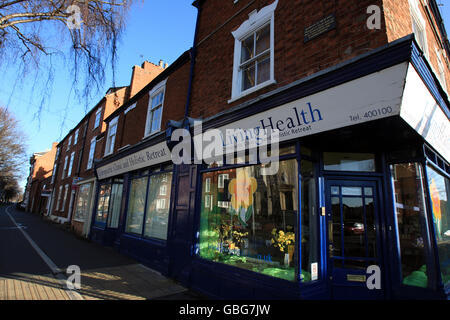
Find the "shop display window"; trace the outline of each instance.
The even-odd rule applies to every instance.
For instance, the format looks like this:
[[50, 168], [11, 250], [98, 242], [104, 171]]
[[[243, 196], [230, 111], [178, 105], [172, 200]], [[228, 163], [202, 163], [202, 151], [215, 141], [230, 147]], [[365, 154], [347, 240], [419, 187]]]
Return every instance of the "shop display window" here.
[[90, 184], [84, 184], [79, 187], [78, 197], [77, 198], [75, 211], [74, 216], [74, 220], [85, 222], [89, 208], [89, 206], [91, 195], [92, 183], [88, 183]]
[[111, 184], [107, 184], [105, 185], [101, 185], [100, 188], [97, 207], [95, 219], [95, 225], [98, 226], [104, 226], [107, 220], [111, 191]]
[[428, 166], [427, 169], [428, 183], [432, 208], [432, 215], [438, 250], [442, 281], [446, 285], [450, 284], [450, 203], [449, 198], [450, 186], [450, 182], [449, 178], [445, 177], [430, 166]]
[[113, 183], [105, 184], [101, 185], [99, 190], [98, 201], [96, 211], [95, 220], [94, 224], [98, 227], [104, 228], [108, 222], [108, 227], [113, 228], [117, 228], [118, 224], [118, 220], [120, 213], [122, 196], [123, 194], [123, 179], [116, 179], [111, 182]]
[[148, 193], [147, 206], [147, 211], [146, 215], [144, 236], [154, 238], [166, 240], [167, 236], [169, 216], [170, 200], [171, 189], [172, 173], [164, 173], [156, 175], [150, 177], [150, 181]]
[[126, 232], [141, 235], [142, 231], [145, 209], [146, 193], [147, 187], [148, 177], [143, 177], [138, 179], [133, 179], [131, 183], [127, 215]]
[[427, 232], [426, 227], [426, 212], [423, 183], [423, 170], [420, 164], [415, 163], [393, 164], [391, 168], [395, 198], [395, 204], [398, 234], [400, 245], [400, 252], [402, 271], [402, 283], [406, 285], [426, 288], [428, 285], [428, 276], [426, 260], [425, 242]]
[[168, 225], [169, 221], [172, 172], [163, 172], [159, 169], [155, 169], [150, 172], [145, 170], [142, 174], [149, 175], [139, 177], [139, 173], [131, 182], [126, 223], [126, 232], [153, 239], [167, 240]]
[[[280, 161], [278, 174], [272, 175], [261, 175], [261, 165], [257, 165], [238, 168], [225, 169], [204, 173], [202, 177], [202, 199], [199, 246], [199, 256], [204, 259], [234, 266], [240, 268], [291, 281], [296, 281], [298, 264], [297, 250], [298, 232], [297, 228], [299, 207], [298, 198], [298, 180], [297, 159]], [[308, 271], [302, 270], [301, 278], [306, 279], [311, 279]]]

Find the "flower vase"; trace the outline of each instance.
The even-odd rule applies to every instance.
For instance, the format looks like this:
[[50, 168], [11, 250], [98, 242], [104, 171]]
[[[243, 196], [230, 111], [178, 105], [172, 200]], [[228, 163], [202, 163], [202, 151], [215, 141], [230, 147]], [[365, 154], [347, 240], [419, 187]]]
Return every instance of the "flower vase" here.
[[285, 253], [284, 260], [284, 265], [287, 267], [289, 267], [290, 261], [289, 253]]

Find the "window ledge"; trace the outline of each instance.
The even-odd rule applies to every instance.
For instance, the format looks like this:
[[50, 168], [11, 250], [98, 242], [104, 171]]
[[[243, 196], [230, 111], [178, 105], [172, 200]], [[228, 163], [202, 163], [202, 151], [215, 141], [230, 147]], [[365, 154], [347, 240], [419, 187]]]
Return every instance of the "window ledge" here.
[[248, 95], [266, 87], [273, 84], [276, 84], [276, 80], [269, 80], [267, 81], [240, 93], [234, 97], [232, 97], [229, 101], [228, 99], [228, 104], [232, 103]]
[[142, 139], [143, 140], [149, 139], [150, 138], [160, 133], [161, 133], [161, 129], [159, 129], [159, 130], [149, 134], [145, 135], [144, 136]]
[[104, 158], [109, 156], [113, 154], [115, 152], [108, 152], [110, 153], [105, 153], [103, 157]]

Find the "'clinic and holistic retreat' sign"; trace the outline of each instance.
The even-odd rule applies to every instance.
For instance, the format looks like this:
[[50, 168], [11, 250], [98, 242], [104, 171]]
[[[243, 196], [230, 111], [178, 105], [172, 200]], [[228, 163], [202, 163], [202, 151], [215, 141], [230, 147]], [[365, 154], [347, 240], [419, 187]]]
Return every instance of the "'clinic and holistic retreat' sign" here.
[[171, 160], [171, 155], [166, 143], [167, 142], [163, 142], [145, 149], [108, 164], [97, 169], [98, 180], [101, 180], [128, 172], [147, 167], [161, 163]]

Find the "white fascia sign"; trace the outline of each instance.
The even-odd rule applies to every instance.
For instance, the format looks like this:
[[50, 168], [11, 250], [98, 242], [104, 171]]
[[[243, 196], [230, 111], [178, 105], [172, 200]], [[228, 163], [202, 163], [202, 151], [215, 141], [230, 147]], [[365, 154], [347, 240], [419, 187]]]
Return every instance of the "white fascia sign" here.
[[413, 66], [410, 65], [406, 78], [406, 82], [400, 116], [436, 150], [443, 157], [449, 162], [450, 157], [450, 123], [449, 119], [425, 85]]
[[166, 142], [163, 142], [147, 148], [137, 152], [118, 160], [101, 167], [97, 169], [97, 175], [99, 180], [101, 180], [128, 172], [140, 169], [161, 163], [166, 162], [171, 160], [171, 155], [170, 151], [167, 146]]
[[[244, 143], [246, 139], [255, 139], [260, 129], [268, 129], [279, 130], [279, 142], [285, 141], [322, 132], [388, 117], [399, 116], [408, 65], [406, 62], [331, 88], [240, 120], [218, 128], [222, 134], [222, 141], [224, 147], [233, 143], [238, 144]], [[242, 133], [235, 136], [226, 135], [226, 130], [235, 130], [240, 128]]]

